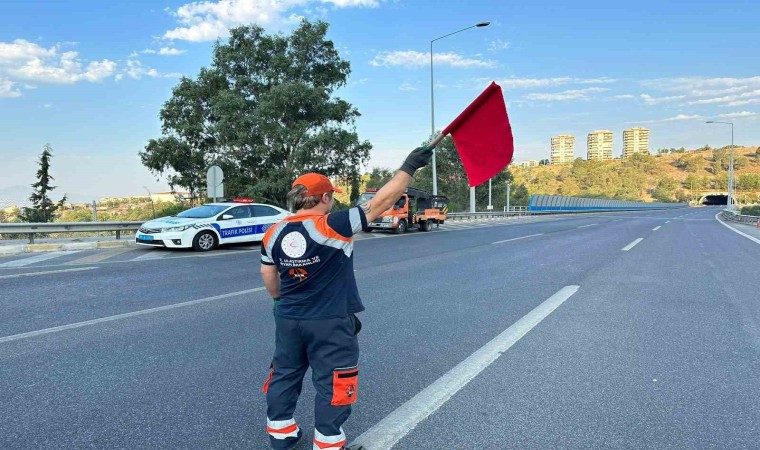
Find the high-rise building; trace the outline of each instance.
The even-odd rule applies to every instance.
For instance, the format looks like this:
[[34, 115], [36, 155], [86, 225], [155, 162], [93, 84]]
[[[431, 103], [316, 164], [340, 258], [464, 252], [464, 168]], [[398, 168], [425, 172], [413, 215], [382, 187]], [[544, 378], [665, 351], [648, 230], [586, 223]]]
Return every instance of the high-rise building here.
[[628, 157], [636, 153], [650, 154], [649, 141], [649, 130], [645, 128], [631, 128], [623, 130], [623, 158]]
[[587, 143], [587, 160], [609, 160], [613, 159], [613, 132], [608, 130], [597, 130], [588, 134]]
[[571, 135], [559, 135], [551, 138], [551, 164], [556, 164], [571, 163], [574, 159], [575, 137]]

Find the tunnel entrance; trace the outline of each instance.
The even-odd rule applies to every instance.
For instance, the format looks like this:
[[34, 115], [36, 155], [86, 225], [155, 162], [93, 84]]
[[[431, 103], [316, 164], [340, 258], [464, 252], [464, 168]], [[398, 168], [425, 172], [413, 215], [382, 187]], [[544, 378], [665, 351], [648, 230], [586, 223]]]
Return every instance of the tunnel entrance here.
[[721, 205], [727, 205], [728, 201], [727, 195], [708, 195], [703, 198], [701, 204], [706, 206]]

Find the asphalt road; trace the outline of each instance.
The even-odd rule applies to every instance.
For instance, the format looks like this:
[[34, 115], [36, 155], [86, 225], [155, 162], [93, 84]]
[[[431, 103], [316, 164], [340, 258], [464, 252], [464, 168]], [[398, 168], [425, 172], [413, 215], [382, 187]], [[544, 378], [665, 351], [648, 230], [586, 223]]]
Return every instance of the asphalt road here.
[[[345, 429], [350, 438], [393, 435], [383, 418], [417, 416], [390, 440], [396, 449], [608, 448], [756, 448], [760, 438], [760, 246], [715, 222], [715, 207], [671, 211], [590, 215], [452, 226], [429, 233], [366, 236], [355, 244], [355, 271], [364, 303], [359, 401]], [[30, 254], [0, 259], [0, 449], [69, 448], [266, 449], [265, 400], [261, 390], [273, 348], [271, 305], [260, 280], [256, 247], [234, 247], [203, 255], [147, 249], [69, 253], [29, 260]], [[510, 335], [529, 313], [570, 285], [574, 293], [516, 338]], [[308, 378], [295, 416], [310, 438], [313, 394]], [[501, 337], [513, 340], [486, 363], [470, 362]], [[468, 371], [469, 379], [456, 385], [447, 381], [460, 369]], [[449, 390], [446, 395], [428, 390], [441, 384]]]

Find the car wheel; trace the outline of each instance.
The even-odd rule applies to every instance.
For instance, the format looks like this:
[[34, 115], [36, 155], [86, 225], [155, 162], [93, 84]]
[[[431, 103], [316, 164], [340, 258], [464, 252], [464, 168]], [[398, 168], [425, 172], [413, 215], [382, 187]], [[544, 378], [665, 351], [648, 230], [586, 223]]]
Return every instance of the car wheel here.
[[193, 241], [193, 249], [197, 251], [204, 252], [209, 251], [215, 248], [217, 244], [217, 239], [213, 232], [209, 231], [202, 231], [196, 235]]
[[401, 220], [398, 225], [398, 227], [394, 230], [396, 234], [404, 234], [407, 230], [407, 224], [405, 220]]

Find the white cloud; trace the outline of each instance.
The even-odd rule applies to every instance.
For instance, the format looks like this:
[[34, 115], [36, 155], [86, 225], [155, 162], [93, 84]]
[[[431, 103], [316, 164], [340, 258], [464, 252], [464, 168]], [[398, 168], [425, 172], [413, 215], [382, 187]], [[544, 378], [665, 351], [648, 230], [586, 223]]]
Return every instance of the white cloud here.
[[156, 77], [160, 76], [157, 70], [143, 65], [139, 60], [135, 59], [128, 59], [126, 63], [127, 63], [127, 68], [124, 72], [133, 79], [142, 79], [143, 76], [152, 77]]
[[[159, 50], [149, 49], [145, 49], [138, 53], [143, 54], [156, 54], [164, 56], [176, 56], [184, 54], [188, 50], [182, 50], [170, 47], [163, 47]], [[129, 56], [129, 58], [135, 58], [140, 55], [136, 52], [132, 52]]]
[[42, 106], [45, 108], [49, 108], [53, 106], [53, 104], [49, 103], [45, 104]]
[[355, 7], [376, 7], [380, 4], [375, 0], [321, 0], [322, 3], [331, 4], [335, 6], [340, 8]]
[[7, 98], [18, 97], [22, 94], [17, 90], [14, 89], [14, 83], [11, 81], [6, 79], [0, 78], [0, 98]]
[[510, 42], [505, 41], [501, 41], [503, 40], [496, 38], [498, 39], [492, 40], [490, 41], [488, 50], [491, 51], [500, 51], [505, 50], [510, 48], [511, 46]]
[[413, 85], [409, 83], [403, 83], [398, 89], [401, 91], [406, 92], [416, 91], [419, 89]]
[[633, 95], [629, 94], [625, 94], [621, 95], [615, 95], [614, 98], [617, 99], [633, 99], [637, 98]]
[[[552, 87], [571, 84], [595, 84], [612, 83], [617, 80], [604, 77], [591, 79], [587, 79], [567, 77], [552, 77], [550, 78], [506, 78], [496, 81], [505, 89], [528, 89], [546, 87]], [[486, 81], [484, 78], [478, 81]]]
[[737, 112], [731, 113], [721, 114], [716, 117], [720, 118], [740, 118], [757, 116], [759, 114], [755, 112], [745, 111], [740, 111], [742, 112]]
[[[430, 55], [426, 53], [409, 50], [410, 51], [391, 51], [381, 52], [370, 61], [371, 66], [400, 66], [410, 68], [429, 67], [430, 61]], [[452, 52], [434, 54], [434, 64], [440, 66], [447, 66], [461, 68], [491, 68], [496, 66], [495, 61], [482, 60], [467, 58]]]
[[726, 104], [729, 106], [738, 106], [760, 102], [760, 88], [752, 91], [746, 92], [739, 94], [712, 98], [702, 99], [689, 102], [689, 104], [693, 105], [716, 104]]
[[378, 0], [217, 0], [205, 0], [185, 4], [174, 11], [168, 10], [177, 20], [180, 26], [164, 33], [163, 38], [173, 40], [183, 40], [197, 42], [214, 40], [227, 35], [229, 28], [243, 24], [254, 23], [263, 26], [277, 24], [293, 23], [300, 20], [301, 16], [290, 10], [297, 7], [304, 7], [311, 3], [328, 4], [338, 8], [363, 7], [375, 7], [379, 5]]
[[126, 62], [126, 69], [115, 76], [115, 81], [121, 81], [125, 74], [131, 78], [139, 80], [144, 77], [157, 78], [181, 78], [183, 74], [174, 72], [168, 73], [161, 73], [154, 68], [144, 65], [138, 58], [129, 58]]
[[184, 54], [187, 51], [174, 48], [166, 47], [164, 47], [159, 50], [158, 54], [160, 55], [169, 56], [176, 56]]
[[691, 115], [679, 114], [675, 116], [661, 120], [663, 122], [680, 121], [691, 120], [702, 119], [702, 116], [696, 115]]
[[79, 57], [79, 53], [74, 51], [61, 51], [62, 44], [58, 44], [49, 48], [45, 48], [37, 44], [22, 39], [18, 39], [10, 43], [0, 42], [0, 73], [11, 79], [58, 84], [71, 84], [81, 81], [97, 82], [109, 77], [116, 71], [116, 63], [107, 59], [87, 63]]
[[760, 75], [754, 77], [742, 78], [720, 77], [713, 78], [693, 77], [687, 77], [667, 79], [662, 79], [646, 80], [642, 82], [643, 85], [653, 87], [662, 90], [676, 92], [680, 92], [692, 95], [696, 95], [706, 88], [710, 88], [721, 87], [728, 88], [740, 86], [756, 87], [760, 87]]
[[610, 90], [607, 88], [592, 87], [583, 89], [569, 90], [557, 93], [533, 93], [525, 95], [525, 99], [529, 100], [546, 101], [561, 101], [584, 100], [589, 100], [589, 94], [600, 93]]
[[647, 94], [641, 94], [640, 97], [647, 105], [654, 105], [674, 101], [683, 99], [687, 96], [683, 95], [662, 97], [655, 98]]

